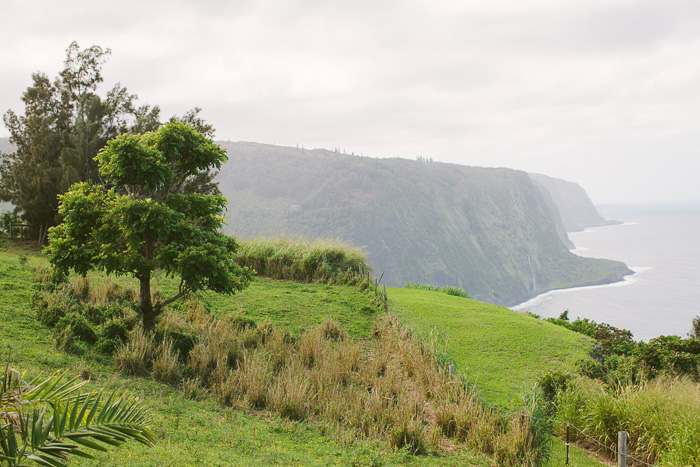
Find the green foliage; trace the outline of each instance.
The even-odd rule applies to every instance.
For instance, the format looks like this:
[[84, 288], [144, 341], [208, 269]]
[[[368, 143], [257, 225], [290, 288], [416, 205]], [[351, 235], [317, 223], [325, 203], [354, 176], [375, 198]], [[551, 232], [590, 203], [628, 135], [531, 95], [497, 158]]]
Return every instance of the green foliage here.
[[30, 460], [45, 466], [66, 466], [67, 456], [77, 456], [91, 459], [95, 458], [86, 448], [101, 451], [108, 451], [105, 445], [119, 446], [130, 440], [135, 440], [150, 447], [155, 441], [154, 435], [144, 426], [148, 423], [147, 411], [141, 407], [138, 399], [132, 397], [115, 398], [113, 394], [105, 399], [97, 392], [77, 393], [85, 383], [76, 383], [76, 378], [67, 381], [63, 381], [64, 374], [57, 373], [48, 378], [28, 380], [24, 378], [24, 374], [10, 367], [8, 363], [3, 372], [0, 387], [0, 459], [2, 465], [19, 466]]
[[[11, 231], [10, 226], [11, 224], [15, 224], [20, 223], [21, 219], [14, 211], [4, 211], [0, 216], [0, 230], [9, 236]], [[14, 231], [12, 235], [15, 235]]]
[[630, 331], [620, 329], [605, 323], [597, 323], [586, 318], [571, 322], [561, 317], [559, 319], [549, 318], [548, 321], [593, 338], [599, 343], [593, 356], [600, 362], [600, 366], [589, 361], [581, 368], [582, 374], [592, 377], [599, 377], [610, 382], [633, 382], [643, 378], [653, 378], [663, 373], [670, 373], [678, 375], [686, 375], [696, 379], [700, 377], [700, 339], [692, 337], [685, 339], [675, 336], [662, 336], [652, 339], [647, 343], [634, 341]]
[[[78, 276], [71, 282], [67, 281], [57, 285], [49, 281], [42, 281], [37, 284], [37, 289], [32, 299], [32, 305], [39, 321], [53, 330], [56, 346], [70, 353], [83, 354], [90, 346], [102, 353], [111, 355], [119, 344], [125, 341], [130, 331], [136, 323], [134, 310], [136, 306], [133, 290], [122, 288], [109, 280], [91, 289], [89, 279]], [[47, 274], [38, 274], [39, 278], [48, 279]]]
[[644, 366], [644, 370], [654, 376], [667, 372], [679, 375], [687, 375], [697, 380], [700, 379], [700, 338], [693, 338], [683, 339], [677, 336], [661, 336], [650, 340], [648, 343], [640, 342], [634, 352], [635, 361]]
[[438, 291], [443, 292], [449, 295], [456, 296], [464, 298], [470, 298], [467, 292], [457, 287], [449, 286], [439, 286], [424, 284], [415, 283], [409, 282], [404, 285], [404, 288], [422, 290]]
[[357, 249], [338, 241], [322, 240], [316, 240], [312, 242], [296, 241], [282, 238], [274, 239], [259, 239], [242, 243], [241, 247], [237, 253], [236, 260], [240, 265], [255, 270], [258, 275], [278, 279], [306, 282], [341, 283], [359, 283], [362, 279], [359, 275], [359, 270], [369, 270], [364, 253]]
[[[59, 213], [63, 216], [65, 222], [51, 229], [49, 246], [46, 250], [51, 262], [61, 274], [72, 270], [82, 275], [93, 269], [103, 270], [108, 274], [131, 275], [140, 281], [140, 311], [145, 329], [152, 329], [162, 307], [192, 291], [207, 289], [229, 295], [247, 286], [249, 271], [235, 264], [234, 255], [239, 247], [234, 239], [220, 233], [226, 201], [221, 195], [189, 194], [181, 193], [182, 187], [191, 179], [213, 167], [219, 168], [226, 159], [224, 152], [209, 139], [184, 123], [172, 121], [156, 131], [140, 135], [123, 135], [110, 141], [97, 157], [100, 174], [112, 188], [85, 183], [75, 184], [69, 192], [60, 197]], [[155, 270], [163, 270], [167, 274], [181, 279], [179, 289], [175, 296], [152, 305], [150, 279]]]
[[700, 338], [700, 316], [698, 316], [693, 319], [692, 324], [692, 328], [689, 337]]
[[32, 74], [32, 85], [23, 93], [24, 115], [19, 115], [10, 110], [3, 117], [11, 136], [10, 140], [16, 147], [15, 152], [5, 156], [0, 169], [0, 197], [13, 203], [26, 221], [39, 231], [39, 240], [41, 244], [49, 227], [59, 222], [57, 196], [77, 181], [98, 181], [97, 167], [94, 158], [107, 141], [121, 133], [144, 128], [153, 130], [158, 124], [158, 108], [135, 107], [136, 97], [117, 84], [103, 96], [97, 95], [97, 88], [103, 80], [101, 69], [110, 53], [109, 49], [93, 46], [83, 50], [74, 42], [67, 48], [63, 71], [52, 81], [43, 73]]

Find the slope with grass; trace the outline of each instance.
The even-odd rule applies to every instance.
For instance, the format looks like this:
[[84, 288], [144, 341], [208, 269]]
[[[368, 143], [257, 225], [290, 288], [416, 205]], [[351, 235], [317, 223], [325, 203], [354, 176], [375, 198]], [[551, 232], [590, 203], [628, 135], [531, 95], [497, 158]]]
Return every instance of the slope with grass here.
[[593, 340], [550, 323], [497, 306], [433, 291], [399, 288], [390, 288], [388, 292], [391, 307], [405, 323], [413, 327], [427, 338], [445, 342], [444, 351], [456, 364], [457, 372], [476, 385], [478, 392], [487, 402], [504, 407], [516, 407], [521, 395], [531, 389], [541, 374], [551, 369], [573, 370], [576, 362], [587, 357], [593, 347]]
[[[111, 358], [89, 351], [80, 358], [55, 349], [51, 331], [37, 321], [30, 306], [34, 288], [32, 281], [35, 268], [46, 266], [46, 261], [38, 252], [1, 248], [0, 256], [0, 353], [4, 359], [12, 348], [12, 364], [32, 374], [50, 374], [59, 369], [68, 369], [70, 374], [82, 374], [93, 378], [89, 386], [104, 391], [126, 391], [141, 398], [152, 413], [151, 427], [158, 440], [154, 448], [148, 448], [135, 444], [98, 456], [100, 465], [160, 466], [165, 465], [464, 465], [490, 465], [489, 458], [462, 452], [446, 457], [411, 456], [405, 451], [395, 451], [384, 442], [353, 439], [335, 431], [331, 426], [290, 421], [274, 416], [262, 417], [219, 405], [212, 397], [206, 397], [201, 401], [188, 400], [182, 392], [150, 379], [119, 376]], [[325, 285], [284, 283], [277, 281], [259, 280], [247, 293], [230, 297], [205, 298], [214, 311], [225, 314], [227, 310], [240, 309], [257, 320], [266, 312], [255, 303], [285, 303], [288, 312], [280, 316], [264, 316], [281, 324], [292, 323], [291, 329], [304, 329], [328, 315], [360, 322], [352, 333], [365, 336], [372, 320], [363, 309], [360, 298], [346, 288], [334, 286], [331, 293]], [[315, 292], [300, 292], [301, 287]], [[119, 282], [128, 282], [127, 278], [118, 278]], [[315, 302], [309, 299], [310, 295], [319, 299]], [[91, 465], [88, 461], [78, 465]], [[166, 278], [160, 278], [163, 286]]]

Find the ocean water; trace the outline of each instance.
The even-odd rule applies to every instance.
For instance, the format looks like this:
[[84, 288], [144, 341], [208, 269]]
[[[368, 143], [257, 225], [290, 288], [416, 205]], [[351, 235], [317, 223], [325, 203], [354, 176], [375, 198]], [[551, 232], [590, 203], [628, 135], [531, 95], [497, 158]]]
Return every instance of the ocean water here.
[[635, 207], [631, 206], [606, 206], [599, 209], [603, 217], [624, 221], [621, 225], [594, 228], [568, 235], [577, 247], [572, 252], [581, 256], [622, 260], [636, 273], [622, 281], [608, 285], [574, 288], [548, 292], [512, 308], [519, 311], [527, 310], [545, 317], [557, 317], [565, 310], [569, 310], [569, 319], [588, 318], [632, 331], [635, 339], [645, 341], [661, 335], [678, 335], [684, 337], [690, 332], [693, 318], [700, 315], [700, 206]]

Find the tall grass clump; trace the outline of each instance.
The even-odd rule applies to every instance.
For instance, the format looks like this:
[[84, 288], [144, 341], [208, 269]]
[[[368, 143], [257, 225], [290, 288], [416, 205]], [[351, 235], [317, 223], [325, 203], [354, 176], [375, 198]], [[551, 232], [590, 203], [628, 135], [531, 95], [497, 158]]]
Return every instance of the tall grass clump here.
[[[673, 377], [665, 376], [636, 385], [629, 385], [608, 387], [599, 381], [586, 378], [578, 378], [569, 383], [559, 394], [557, 419], [564, 425], [567, 420], [586, 434], [599, 440], [614, 452], [616, 444], [618, 431], [627, 431], [629, 435], [628, 453], [641, 460], [658, 465], [696, 465], [700, 456], [700, 384], [686, 377]], [[585, 436], [580, 440], [585, 443]]]
[[[337, 322], [327, 318], [322, 324], [295, 337], [264, 324], [259, 325], [239, 317], [214, 318], [203, 313], [187, 311], [178, 319], [169, 317], [170, 325], [195, 334], [195, 344], [184, 358], [180, 358], [178, 372], [171, 369], [177, 358], [162, 356], [167, 352], [173, 352], [171, 343], [151, 344], [151, 377], [174, 384], [179, 379], [188, 397], [197, 398], [209, 393], [223, 405], [276, 414], [292, 420], [309, 420], [333, 426], [346, 437], [361, 439], [383, 439], [394, 447], [417, 455], [451, 451], [466, 446], [514, 465], [536, 465], [543, 454], [535, 441], [539, 436], [527, 409], [521, 414], [510, 416], [500, 414], [481, 404], [476, 394], [461, 380], [450, 376], [438, 362], [430, 346], [400, 325], [396, 317], [390, 314], [379, 319], [370, 339], [355, 342]], [[143, 347], [143, 334], [133, 333], [133, 340], [116, 354], [120, 360]], [[131, 360], [117, 363], [133, 373]]]
[[404, 288], [422, 290], [437, 291], [445, 293], [449, 295], [456, 296], [464, 298], [470, 298], [469, 294], [464, 290], [460, 288], [452, 286], [438, 286], [426, 284], [415, 283], [409, 282], [404, 285]]
[[263, 238], [242, 243], [237, 255], [237, 264], [254, 269], [258, 275], [278, 279], [304, 282], [349, 283], [360, 282], [359, 271], [368, 269], [364, 252], [339, 241], [329, 240], [318, 240], [310, 242], [280, 238], [272, 239]]

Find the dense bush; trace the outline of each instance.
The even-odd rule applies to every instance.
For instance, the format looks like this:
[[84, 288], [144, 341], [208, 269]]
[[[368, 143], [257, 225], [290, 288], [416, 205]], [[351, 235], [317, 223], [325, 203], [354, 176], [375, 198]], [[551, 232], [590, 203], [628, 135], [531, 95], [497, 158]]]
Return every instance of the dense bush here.
[[700, 376], [700, 338], [693, 337], [685, 339], [675, 336], [662, 336], [652, 339], [648, 342], [635, 342], [630, 331], [617, 328], [605, 323], [597, 323], [586, 318], [569, 322], [568, 313], [564, 312], [559, 318], [549, 318], [548, 321], [586, 335], [596, 340], [598, 344], [594, 354], [595, 361], [587, 361], [583, 363], [582, 374], [603, 379], [611, 383], [631, 383], [657, 376], [664, 373], [688, 376], [697, 380]]
[[102, 353], [112, 354], [119, 345], [127, 340], [128, 335], [136, 323], [135, 303], [135, 291], [123, 288], [108, 280], [95, 287], [91, 285], [89, 278], [77, 276], [70, 281], [55, 282], [48, 271], [40, 270], [35, 275], [37, 289], [33, 297], [32, 304], [39, 321], [53, 329], [57, 347], [71, 353], [82, 354], [89, 348], [93, 348]]
[[254, 270], [258, 275], [277, 279], [292, 280], [303, 282], [347, 283], [359, 283], [362, 279], [358, 272], [369, 270], [364, 253], [357, 249], [338, 241], [320, 240], [312, 242], [297, 241], [286, 239], [261, 239], [242, 243], [236, 257], [237, 264]]
[[426, 284], [412, 283], [409, 282], [404, 285], [404, 288], [424, 290], [437, 291], [443, 292], [450, 295], [466, 298], [470, 298], [467, 292], [460, 288], [451, 286], [438, 286]]

